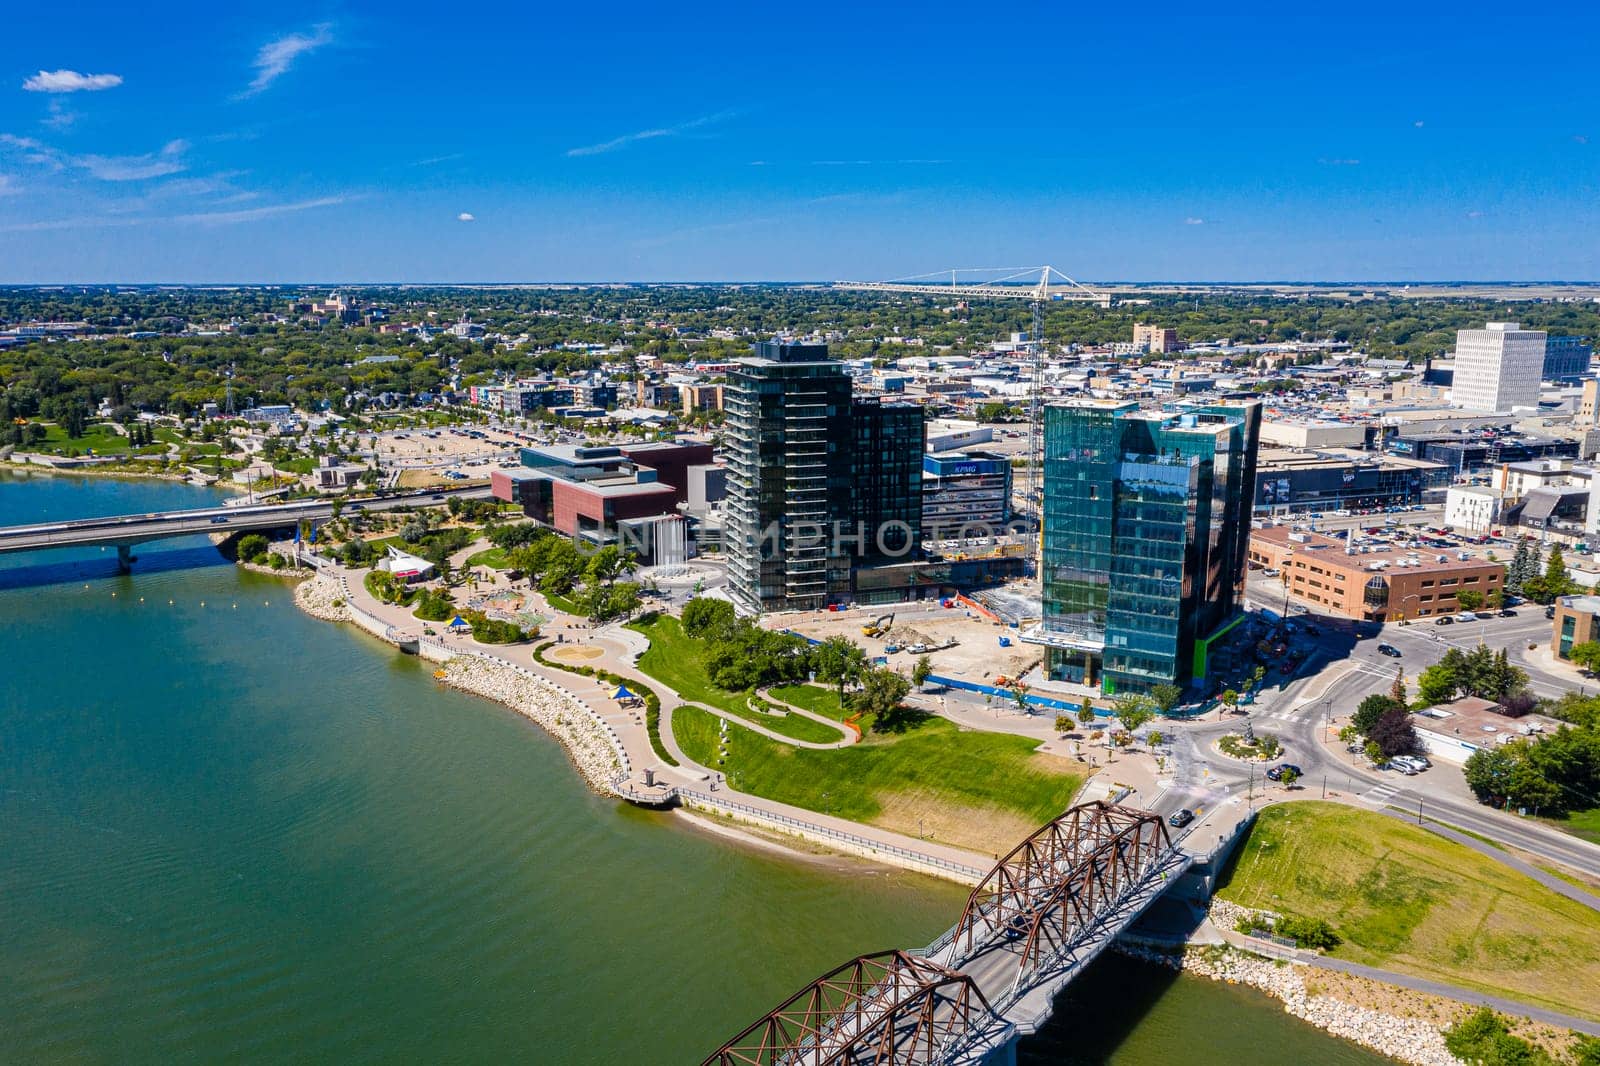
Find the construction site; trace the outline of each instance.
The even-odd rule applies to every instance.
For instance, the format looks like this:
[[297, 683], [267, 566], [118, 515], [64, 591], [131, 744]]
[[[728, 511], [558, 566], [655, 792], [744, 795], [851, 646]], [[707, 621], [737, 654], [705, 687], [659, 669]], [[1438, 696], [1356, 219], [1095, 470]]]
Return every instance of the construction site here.
[[[1030, 601], [1023, 586], [1013, 584], [975, 594], [889, 607], [865, 606], [763, 617], [760, 624], [773, 629], [788, 630], [817, 642], [841, 635], [860, 645], [871, 658], [881, 658], [892, 667], [908, 672], [917, 658], [926, 654], [935, 674], [975, 684], [1006, 687], [1038, 665], [1042, 654], [1037, 646], [1024, 644], [1018, 639], [1019, 625], [1037, 616], [1037, 592]], [[1012, 613], [1031, 608], [1031, 614]]]

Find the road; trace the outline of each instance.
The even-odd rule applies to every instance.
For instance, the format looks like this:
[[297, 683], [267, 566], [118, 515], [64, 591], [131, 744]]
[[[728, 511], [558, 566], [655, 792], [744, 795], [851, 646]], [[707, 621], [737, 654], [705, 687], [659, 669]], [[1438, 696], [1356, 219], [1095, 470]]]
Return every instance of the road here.
[[[1249, 716], [1256, 731], [1275, 733], [1286, 746], [1285, 758], [1303, 769], [1301, 796], [1323, 790], [1344, 792], [1378, 808], [1392, 807], [1425, 816], [1595, 877], [1600, 877], [1600, 847], [1528, 819], [1479, 804], [1466, 789], [1459, 769], [1442, 762], [1415, 778], [1375, 771], [1341, 758], [1336, 740], [1330, 748], [1323, 743], [1366, 695], [1388, 691], [1399, 665], [1411, 677], [1438, 659], [1447, 645], [1470, 649], [1482, 638], [1491, 648], [1509, 647], [1511, 659], [1527, 672], [1534, 693], [1549, 697], [1573, 690], [1569, 679], [1552, 673], [1525, 650], [1529, 641], [1549, 643], [1550, 625], [1539, 606], [1520, 607], [1518, 617], [1442, 627], [1425, 624], [1384, 626], [1379, 636], [1349, 620], [1309, 614], [1322, 633], [1308, 640], [1314, 657], [1307, 664], [1317, 671], [1266, 692]], [[1241, 729], [1240, 716], [1174, 728], [1175, 783], [1159, 805], [1162, 810], [1216, 804], [1240, 793], [1262, 797], [1264, 786], [1258, 771], [1214, 753], [1210, 746], [1220, 735]], [[1401, 652], [1400, 658], [1385, 657], [1376, 650], [1380, 642], [1391, 644]], [[1252, 599], [1259, 603], [1272, 603], [1253, 586]]]
[[437, 503], [456, 497], [467, 499], [488, 498], [491, 490], [481, 486], [464, 489], [444, 489], [361, 499], [296, 501], [291, 503], [208, 508], [38, 524], [0, 528], [0, 553], [42, 550], [49, 548], [102, 545], [127, 546], [143, 542], [188, 535], [290, 527], [303, 520], [320, 521], [331, 519], [335, 505], [349, 511], [377, 512]]

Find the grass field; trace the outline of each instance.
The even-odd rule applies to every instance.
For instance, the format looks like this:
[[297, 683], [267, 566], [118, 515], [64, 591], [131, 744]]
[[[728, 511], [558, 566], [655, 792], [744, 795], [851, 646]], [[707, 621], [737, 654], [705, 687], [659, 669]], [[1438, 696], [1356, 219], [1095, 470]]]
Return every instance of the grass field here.
[[1593, 843], [1600, 844], [1600, 808], [1593, 808], [1588, 810], [1572, 812], [1566, 819], [1552, 819], [1548, 820], [1552, 826]]
[[725, 758], [719, 753], [719, 719], [705, 711], [687, 706], [672, 713], [674, 735], [691, 759], [726, 773], [735, 788], [811, 810], [821, 811], [989, 854], [1004, 850], [1068, 807], [1082, 780], [1079, 763], [1034, 753], [1038, 742], [1021, 737], [964, 730], [944, 719], [929, 717], [903, 734], [868, 734], [860, 744], [833, 750], [799, 749], [761, 736], [736, 725], [729, 725], [729, 751]]
[[1244, 906], [1323, 918], [1332, 923], [1345, 942], [1331, 953], [1336, 957], [1494, 993], [1591, 1018], [1600, 1018], [1600, 914], [1566, 898], [1492, 859], [1419, 828], [1382, 815], [1327, 802], [1306, 801], [1264, 809], [1222, 882], [1218, 895]]
[[485, 566], [497, 570], [511, 569], [511, 562], [504, 548], [490, 547], [468, 557], [466, 561], [468, 566]]
[[128, 440], [106, 423], [91, 423], [86, 426], [84, 435], [80, 437], [69, 437], [65, 429], [57, 424], [45, 425], [46, 434], [44, 439], [34, 446], [41, 451], [64, 455], [74, 450], [81, 454], [93, 450], [96, 455], [106, 455], [129, 452]]
[[794, 714], [775, 715], [753, 710], [746, 704], [736, 700], [725, 709], [744, 720], [755, 723], [771, 731], [796, 740], [818, 743], [834, 743], [854, 736], [804, 716]]
[[841, 705], [837, 690], [813, 684], [799, 684], [797, 685], [775, 686], [770, 691], [773, 696], [786, 702], [836, 720], [842, 721], [852, 713]]

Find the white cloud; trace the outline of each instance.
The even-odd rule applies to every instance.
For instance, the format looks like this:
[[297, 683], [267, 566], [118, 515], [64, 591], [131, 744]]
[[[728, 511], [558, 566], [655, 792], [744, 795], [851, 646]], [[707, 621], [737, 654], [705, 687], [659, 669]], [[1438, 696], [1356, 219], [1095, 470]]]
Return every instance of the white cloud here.
[[0, 173], [0, 196], [10, 195], [18, 193], [22, 190], [16, 185], [13, 177], [7, 174]]
[[1573, 141], [1581, 145], [1585, 145], [1589, 143], [1589, 139], [1586, 135], [1578, 134], [1573, 136]]
[[457, 216], [457, 220], [461, 222], [471, 222], [475, 221], [475, 217], [473, 214], [466, 212], [462, 212]]
[[1322, 165], [1337, 166], [1355, 166], [1360, 165], [1360, 160], [1352, 158], [1322, 158], [1317, 161]]
[[181, 172], [188, 166], [182, 157], [190, 147], [185, 140], [172, 140], [158, 152], [134, 156], [112, 156], [90, 155], [64, 157], [67, 164], [88, 171], [94, 178], [113, 182], [143, 180]]
[[108, 156], [96, 154], [74, 155], [63, 152], [34, 139], [0, 132], [0, 143], [22, 151], [26, 161], [57, 171], [68, 169], [84, 170], [99, 180], [114, 182], [143, 180], [184, 171], [188, 167], [184, 157], [190, 147], [187, 141], [177, 139], [169, 142], [157, 152], [128, 156]]
[[734, 112], [724, 111], [690, 120], [674, 126], [648, 129], [620, 136], [604, 142], [569, 149], [565, 154], [569, 157], [581, 157], [607, 153], [641, 141], [667, 137], [675, 137], [691, 131], [724, 121], [732, 116]]
[[278, 78], [289, 70], [298, 57], [316, 50], [332, 42], [331, 24], [324, 23], [314, 26], [311, 34], [291, 33], [270, 42], [260, 49], [253, 63], [256, 75], [243, 95], [250, 96], [264, 91]]
[[211, 211], [177, 215], [160, 221], [209, 224], [233, 224], [254, 221], [264, 218], [347, 203], [352, 197], [336, 195], [321, 198], [233, 211]]
[[1479, 210], [1471, 210], [1465, 213], [1468, 218], [1475, 219], [1482, 217], [1483, 212]]
[[124, 81], [119, 74], [84, 74], [71, 70], [62, 69], [55, 71], [41, 71], [26, 80], [22, 86], [25, 91], [52, 93], [67, 93], [81, 91], [101, 91], [119, 86]]
[[1423, 120], [1416, 120], [1413, 124], [1415, 128], [1423, 128], [1425, 124]]
[[43, 124], [55, 129], [66, 129], [75, 123], [78, 117], [76, 113], [68, 110], [61, 99], [50, 99], [47, 116], [41, 120]]
[[1196, 217], [1188, 217], [1184, 219], [1184, 224], [1192, 226], [1204, 225], [1206, 221], [1204, 218]]

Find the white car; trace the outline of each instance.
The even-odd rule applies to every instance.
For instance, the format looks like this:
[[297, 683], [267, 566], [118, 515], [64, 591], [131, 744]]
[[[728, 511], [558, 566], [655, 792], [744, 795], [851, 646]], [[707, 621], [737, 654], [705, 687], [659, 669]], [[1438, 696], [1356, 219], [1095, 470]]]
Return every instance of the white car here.
[[1419, 756], [1409, 755], [1401, 755], [1394, 758], [1390, 761], [1398, 767], [1417, 773], [1428, 769], [1432, 766], [1426, 759]]

